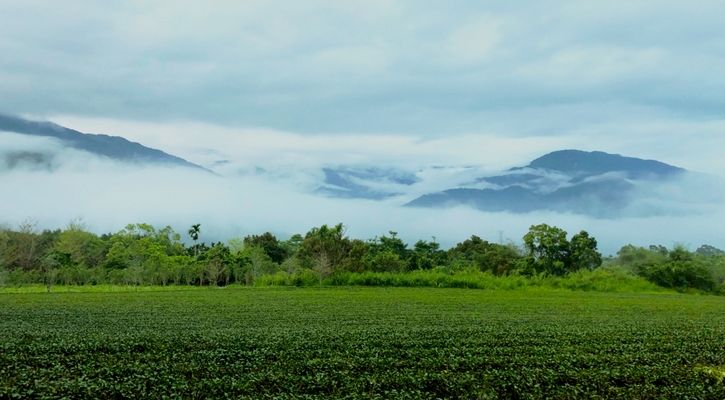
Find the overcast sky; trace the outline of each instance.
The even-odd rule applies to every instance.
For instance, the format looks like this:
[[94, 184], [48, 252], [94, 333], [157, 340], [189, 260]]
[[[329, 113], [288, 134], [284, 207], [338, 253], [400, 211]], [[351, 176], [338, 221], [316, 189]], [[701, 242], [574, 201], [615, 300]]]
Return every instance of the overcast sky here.
[[[271, 130], [299, 135], [348, 135], [353, 134], [411, 136], [424, 139], [484, 135], [506, 138], [561, 137], [545, 151], [563, 143], [660, 159], [699, 170], [714, 170], [724, 166], [719, 156], [725, 144], [725, 23], [725, 1], [680, 1], [402, 1], [364, 0], [258, 1], [0, 1], [0, 112], [54, 118], [92, 128], [113, 130], [127, 123], [179, 126], [190, 122], [243, 131]], [[138, 132], [103, 132], [126, 136], [143, 135]]]

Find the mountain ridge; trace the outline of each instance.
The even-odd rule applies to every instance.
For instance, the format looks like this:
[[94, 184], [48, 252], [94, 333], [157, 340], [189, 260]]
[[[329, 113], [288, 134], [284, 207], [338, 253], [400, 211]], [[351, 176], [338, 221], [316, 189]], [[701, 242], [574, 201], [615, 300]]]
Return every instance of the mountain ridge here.
[[35, 121], [0, 113], [0, 131], [4, 131], [19, 134], [55, 138], [61, 141], [66, 146], [116, 160], [134, 163], [147, 163], [186, 167], [212, 172], [206, 168], [188, 161], [180, 157], [172, 155], [161, 150], [145, 146], [140, 143], [131, 141], [123, 137], [100, 134], [85, 133], [50, 122], [42, 121]]
[[576, 172], [590, 174], [600, 174], [610, 172], [627, 172], [643, 178], [649, 174], [662, 175], [676, 174], [687, 170], [655, 160], [644, 159], [597, 151], [590, 152], [573, 149], [565, 149], [548, 153], [532, 161], [525, 167], [516, 167], [511, 170], [528, 168], [545, 169], [568, 173]]
[[655, 160], [648, 160], [597, 151], [590, 152], [570, 149], [551, 152], [537, 158], [525, 166], [512, 168], [499, 175], [480, 177], [466, 185], [419, 196], [404, 205], [410, 207], [441, 208], [463, 205], [470, 206], [482, 211], [523, 213], [537, 211], [569, 212], [603, 218], [616, 218], [641, 195], [641, 188], [645, 185], [671, 182], [678, 177], [690, 173], [687, 170]]

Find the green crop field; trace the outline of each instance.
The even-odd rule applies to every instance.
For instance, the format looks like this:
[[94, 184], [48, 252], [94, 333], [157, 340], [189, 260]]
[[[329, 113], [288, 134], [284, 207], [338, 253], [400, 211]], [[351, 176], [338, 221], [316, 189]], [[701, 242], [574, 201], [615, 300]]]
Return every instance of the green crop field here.
[[414, 288], [215, 288], [194, 290], [67, 293], [0, 293], [0, 398], [115, 398], [126, 397], [181, 398], [589, 398], [687, 398], [724, 399], [723, 367], [725, 363], [725, 297], [670, 294], [595, 293], [546, 290], [489, 291], [481, 290]]

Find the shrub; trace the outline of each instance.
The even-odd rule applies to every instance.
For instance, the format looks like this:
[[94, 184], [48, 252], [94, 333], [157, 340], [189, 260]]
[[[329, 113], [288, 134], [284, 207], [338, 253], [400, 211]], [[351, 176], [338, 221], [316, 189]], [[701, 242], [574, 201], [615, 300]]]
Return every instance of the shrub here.
[[709, 270], [699, 262], [692, 260], [686, 261], [672, 261], [660, 264], [656, 264], [641, 268], [637, 273], [653, 282], [663, 287], [679, 289], [696, 289], [708, 291], [714, 290], [716, 285], [715, 281]]

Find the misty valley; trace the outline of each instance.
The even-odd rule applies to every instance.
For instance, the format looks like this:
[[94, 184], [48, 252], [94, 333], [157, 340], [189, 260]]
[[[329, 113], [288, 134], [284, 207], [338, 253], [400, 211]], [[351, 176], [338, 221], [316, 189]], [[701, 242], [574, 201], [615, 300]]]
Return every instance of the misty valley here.
[[[507, 240], [517, 241], [530, 226], [541, 221], [575, 230], [585, 228], [598, 236], [605, 253], [612, 254], [628, 242], [647, 247], [651, 243], [678, 244], [715, 243], [724, 233], [719, 225], [706, 224], [715, 215], [724, 215], [725, 185], [720, 177], [704, 172], [695, 172], [661, 162], [595, 151], [559, 150], [545, 154], [526, 164], [496, 171], [480, 165], [421, 165], [313, 163], [294, 166], [283, 164], [253, 164], [216, 153], [199, 164], [120, 137], [83, 133], [56, 124], [0, 115], [0, 179], [5, 187], [15, 188], [5, 194], [6, 222], [14, 225], [29, 217], [37, 219], [43, 227], [61, 226], [73, 219], [83, 217], [97, 233], [118, 229], [135, 220], [183, 229], [184, 222], [204, 221], [209, 239], [221, 242], [241, 232], [271, 231], [285, 237], [324, 222], [333, 224], [344, 220], [355, 236], [366, 237], [396, 229], [409, 242], [435, 234], [443, 246], [451, 246], [474, 233], [496, 241], [502, 230]], [[38, 184], [23, 185], [29, 178]], [[638, 231], [625, 228], [636, 223]], [[187, 193], [192, 182], [194, 194]], [[661, 229], [663, 222], [672, 228]]]

